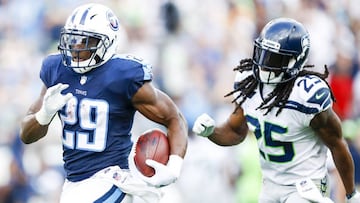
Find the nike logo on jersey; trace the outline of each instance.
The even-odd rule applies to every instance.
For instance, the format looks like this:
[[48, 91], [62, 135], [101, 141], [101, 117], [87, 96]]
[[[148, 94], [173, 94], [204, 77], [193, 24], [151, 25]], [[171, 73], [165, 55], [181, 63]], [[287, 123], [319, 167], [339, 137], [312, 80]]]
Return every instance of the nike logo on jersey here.
[[315, 98], [318, 100], [322, 98], [325, 94], [325, 92], [320, 93], [322, 94], [315, 94]]
[[314, 95], [307, 100], [307, 102], [315, 104], [317, 104], [322, 108], [326, 108], [330, 103], [331, 105], [331, 98], [330, 94], [331, 94], [329, 89], [327, 88], [321, 88], [317, 90]]

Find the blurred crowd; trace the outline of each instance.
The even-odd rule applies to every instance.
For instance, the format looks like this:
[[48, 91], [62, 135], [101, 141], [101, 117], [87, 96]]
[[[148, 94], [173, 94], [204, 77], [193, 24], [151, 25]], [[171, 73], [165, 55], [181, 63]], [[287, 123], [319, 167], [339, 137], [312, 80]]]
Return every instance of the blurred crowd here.
[[[155, 84], [173, 98], [186, 117], [190, 130], [196, 117], [205, 111], [221, 122], [233, 109], [231, 98], [223, 98], [231, 90], [234, 77], [233, 69], [241, 59], [252, 56], [253, 40], [259, 33], [260, 29], [272, 18], [283, 16], [295, 18], [306, 26], [310, 32], [311, 46], [309, 64], [314, 64], [317, 71], [323, 71], [325, 65], [329, 68], [330, 74], [328, 81], [336, 97], [335, 109], [343, 123], [344, 134], [354, 158], [356, 170], [356, 183], [360, 186], [360, 73], [359, 69], [360, 57], [360, 5], [358, 0], [211, 0], [205, 1], [183, 0], [104, 0], [100, 2], [112, 8], [118, 16], [126, 34], [119, 50], [123, 53], [130, 53], [143, 58], [153, 65]], [[20, 119], [26, 112], [30, 104], [38, 95], [42, 86], [39, 74], [42, 59], [48, 54], [57, 51], [57, 44], [60, 30], [71, 11], [78, 5], [90, 1], [54, 0], [0, 0], [0, 133], [0, 203], [57, 203], [63, 180], [61, 137], [56, 119], [47, 137], [37, 143], [25, 146], [19, 141], [18, 134]], [[233, 147], [218, 147], [205, 139], [196, 137], [189, 132], [189, 146], [181, 179], [176, 184], [163, 189], [168, 191], [163, 202], [195, 203], [199, 202], [234, 203], [256, 203], [261, 177], [255, 140], [252, 135], [243, 144]], [[337, 186], [337, 174], [329, 158], [329, 170], [331, 174], [332, 186], [331, 197], [337, 202], [344, 202], [344, 189]], [[133, 132], [134, 138], [147, 129], [155, 126], [137, 114]]]

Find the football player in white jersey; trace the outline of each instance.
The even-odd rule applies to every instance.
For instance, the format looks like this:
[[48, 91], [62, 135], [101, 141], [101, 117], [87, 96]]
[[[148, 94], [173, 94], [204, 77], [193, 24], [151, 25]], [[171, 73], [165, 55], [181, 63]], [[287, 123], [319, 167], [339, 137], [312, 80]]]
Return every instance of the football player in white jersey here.
[[[360, 202], [360, 194], [355, 190], [354, 179], [354, 166], [352, 157], [342, 136], [340, 120], [332, 109], [333, 95], [325, 79], [328, 75], [328, 71], [325, 65], [325, 73], [320, 73], [308, 70], [313, 65], [306, 65], [310, 46], [309, 34], [302, 24], [292, 19], [286, 18], [279, 18], [271, 21], [265, 26], [259, 36], [254, 42], [253, 58], [241, 60], [239, 65], [233, 70], [237, 71], [233, 91], [225, 96], [233, 95], [236, 106], [234, 111], [222, 125], [215, 125], [215, 121], [208, 114], [203, 114], [197, 118], [193, 126], [193, 132], [201, 136], [207, 137], [214, 143], [224, 146], [240, 144], [248, 134], [249, 130], [253, 132], [257, 139], [263, 179], [262, 190], [259, 197], [259, 203], [273, 203], [332, 202], [326, 197], [327, 187], [327, 170], [326, 166], [327, 150], [331, 151], [335, 164], [340, 175], [346, 191], [348, 202]], [[317, 190], [309, 189], [309, 185], [317, 185]]]

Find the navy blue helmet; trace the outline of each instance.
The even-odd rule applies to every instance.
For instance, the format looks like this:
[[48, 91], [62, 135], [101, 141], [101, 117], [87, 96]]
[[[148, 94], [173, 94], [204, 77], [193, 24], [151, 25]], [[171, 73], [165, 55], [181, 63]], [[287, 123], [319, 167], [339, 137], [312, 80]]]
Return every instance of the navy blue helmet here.
[[256, 79], [260, 82], [268, 84], [284, 83], [296, 77], [307, 61], [309, 52], [310, 44], [309, 33], [303, 25], [295, 20], [288, 18], [278, 18], [269, 22], [262, 30], [259, 37], [255, 39], [254, 44], [253, 59], [253, 68]]

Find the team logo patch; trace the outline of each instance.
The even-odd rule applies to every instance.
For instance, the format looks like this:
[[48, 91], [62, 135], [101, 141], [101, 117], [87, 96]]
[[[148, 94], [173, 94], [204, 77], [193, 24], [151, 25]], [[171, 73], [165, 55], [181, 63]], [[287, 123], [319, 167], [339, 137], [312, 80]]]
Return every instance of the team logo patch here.
[[86, 83], [87, 79], [87, 77], [85, 76], [81, 76], [80, 80], [80, 84], [83, 85]]
[[107, 14], [107, 18], [109, 22], [109, 24], [112, 30], [117, 31], [119, 28], [119, 22], [116, 16], [110, 11], [108, 11]]
[[113, 175], [113, 179], [118, 180], [116, 181], [120, 180], [121, 176], [119, 173], [115, 172]]

